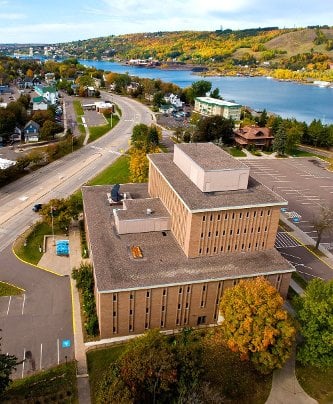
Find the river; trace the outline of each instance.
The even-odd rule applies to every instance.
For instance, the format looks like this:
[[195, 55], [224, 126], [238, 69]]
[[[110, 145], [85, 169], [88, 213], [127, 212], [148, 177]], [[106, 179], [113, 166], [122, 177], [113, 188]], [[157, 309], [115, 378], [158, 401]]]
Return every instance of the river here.
[[[280, 81], [275, 80], [264, 77], [208, 77], [204, 79], [210, 81], [213, 89], [217, 87], [220, 91], [220, 94], [224, 99], [234, 101], [242, 105], [248, 106], [256, 110], [261, 110], [265, 109], [286, 118], [292, 118], [309, 123], [314, 119], [321, 119], [324, 124], [333, 124], [333, 88], [323, 88], [313, 85], [305, 85], [294, 82]], [[119, 63], [106, 61], [80, 60], [81, 63], [88, 66], [93, 66], [99, 69], [120, 73], [128, 73], [133, 76], [160, 79], [166, 82], [172, 82], [182, 88], [188, 87], [194, 82], [203, 78], [188, 71], [176, 70], [162, 70], [154, 68], [136, 67], [125, 65]]]

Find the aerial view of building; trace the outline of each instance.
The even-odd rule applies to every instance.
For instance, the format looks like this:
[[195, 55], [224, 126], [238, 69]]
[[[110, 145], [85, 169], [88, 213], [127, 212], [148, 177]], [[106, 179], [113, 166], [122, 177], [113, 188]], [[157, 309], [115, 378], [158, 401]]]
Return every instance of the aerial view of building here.
[[96, 302], [101, 338], [143, 333], [146, 329], [157, 328], [171, 330], [186, 326], [212, 325], [217, 324], [219, 313], [219, 302], [224, 290], [236, 284], [241, 279], [251, 279], [257, 276], [265, 276], [285, 297], [294, 267], [274, 249], [274, 245], [279, 219], [280, 208], [288, 203], [284, 199], [252, 178], [246, 165], [230, 156], [220, 148], [210, 143], [174, 145], [174, 153], [149, 154], [149, 184], [125, 184], [110, 190], [110, 186], [83, 186], [84, 214], [89, 251], [94, 270]]

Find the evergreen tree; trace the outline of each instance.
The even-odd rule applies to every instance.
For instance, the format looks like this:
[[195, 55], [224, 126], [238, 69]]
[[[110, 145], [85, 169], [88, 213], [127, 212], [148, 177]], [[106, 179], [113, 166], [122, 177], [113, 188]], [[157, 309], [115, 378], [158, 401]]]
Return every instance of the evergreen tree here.
[[287, 129], [285, 123], [282, 122], [279, 126], [279, 127], [275, 135], [273, 145], [273, 151], [275, 151], [279, 156], [283, 156], [286, 154], [287, 142]]

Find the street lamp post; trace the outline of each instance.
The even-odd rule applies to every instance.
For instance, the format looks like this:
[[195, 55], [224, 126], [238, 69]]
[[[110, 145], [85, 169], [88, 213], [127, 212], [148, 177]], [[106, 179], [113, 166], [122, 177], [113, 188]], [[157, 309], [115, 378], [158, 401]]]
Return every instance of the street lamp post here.
[[55, 246], [55, 242], [54, 227], [54, 219], [53, 210], [53, 206], [51, 206], [51, 222], [52, 232], [53, 246]]

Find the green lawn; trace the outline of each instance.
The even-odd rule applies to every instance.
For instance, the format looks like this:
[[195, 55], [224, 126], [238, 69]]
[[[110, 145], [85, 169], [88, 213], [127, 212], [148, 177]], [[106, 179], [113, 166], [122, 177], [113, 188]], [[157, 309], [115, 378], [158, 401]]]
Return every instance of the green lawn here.
[[84, 111], [82, 107], [81, 102], [77, 100], [74, 100], [73, 103], [73, 107], [75, 112], [77, 116], [77, 117], [83, 115], [84, 115]]
[[[29, 229], [27, 233], [20, 236], [17, 240], [14, 245], [14, 250], [17, 255], [23, 260], [36, 265], [41, 258], [43, 253], [39, 251], [39, 246], [43, 246], [44, 235], [48, 235], [52, 234], [52, 228], [44, 222], [39, 222], [31, 228], [33, 229]], [[26, 245], [24, 244], [26, 240]]]
[[230, 147], [232, 148], [227, 148], [227, 152], [228, 152], [234, 157], [246, 157], [246, 153], [244, 153], [241, 149], [234, 147]]
[[311, 366], [304, 367], [297, 363], [296, 364], [296, 375], [298, 380], [302, 387], [309, 395], [315, 399], [321, 404], [327, 404], [333, 402], [333, 368], [328, 368], [322, 369]]
[[9, 296], [18, 295], [22, 294], [23, 290], [13, 285], [8, 284], [4, 282], [0, 282], [0, 296]]
[[90, 134], [88, 142], [92, 142], [96, 140], [105, 134], [115, 126], [116, 126], [119, 121], [119, 117], [117, 115], [113, 115], [112, 120], [112, 127], [111, 124], [111, 119], [110, 117], [106, 117], [108, 123], [104, 125], [89, 127], [89, 130]]
[[117, 184], [115, 183], [123, 184], [129, 182], [129, 155], [123, 155], [118, 158], [115, 162], [103, 171], [90, 181], [89, 180], [88, 185], [96, 185]]
[[42, 371], [34, 375], [14, 381], [1, 399], [1, 403], [41, 403], [56, 403], [61, 404], [78, 403], [76, 376], [76, 366], [75, 362], [69, 362], [67, 365], [63, 364], [46, 371]]
[[312, 153], [300, 150], [294, 150], [291, 154], [291, 156], [296, 157], [311, 157], [315, 155]]
[[96, 397], [99, 385], [101, 379], [103, 374], [110, 364], [116, 360], [120, 355], [124, 351], [125, 345], [120, 345], [109, 348], [91, 351], [87, 353], [87, 361], [89, 377], [91, 392], [92, 402], [95, 402], [94, 398]]

